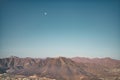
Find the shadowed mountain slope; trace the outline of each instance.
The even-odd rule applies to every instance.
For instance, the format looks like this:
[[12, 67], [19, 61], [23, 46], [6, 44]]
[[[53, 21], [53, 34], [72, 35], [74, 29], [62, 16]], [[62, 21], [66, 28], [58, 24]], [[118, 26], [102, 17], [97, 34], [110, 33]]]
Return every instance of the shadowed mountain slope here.
[[53, 58], [39, 59], [41, 58], [24, 58], [12, 57], [8, 57], [10, 58], [6, 58], [0, 59], [0, 68], [6, 68], [6, 72], [12, 74], [19, 74], [28, 76], [36, 74], [37, 75], [41, 77], [43, 77], [54, 78], [58, 80], [74, 80], [83, 79], [87, 80], [94, 79], [98, 79], [94, 75], [88, 72], [87, 72], [83, 69], [84, 65], [85, 64], [77, 63], [68, 58], [63, 57]]
[[12, 57], [4, 58], [0, 59], [0, 73], [4, 73], [5, 72], [11, 74], [18, 74], [28, 76], [34, 75], [35, 74], [41, 77], [44, 77], [53, 78], [57, 80], [99, 80], [98, 78], [104, 77], [108, 77], [112, 76], [115, 77], [119, 77], [120, 73], [120, 60], [116, 60], [109, 58], [101, 58], [103, 59], [98, 58], [92, 59], [79, 57], [69, 58], [62, 57], [52, 58], [40, 59], [42, 58], [32, 58], [26, 57], [28, 58], [23, 58], [15, 57], [16, 56]]

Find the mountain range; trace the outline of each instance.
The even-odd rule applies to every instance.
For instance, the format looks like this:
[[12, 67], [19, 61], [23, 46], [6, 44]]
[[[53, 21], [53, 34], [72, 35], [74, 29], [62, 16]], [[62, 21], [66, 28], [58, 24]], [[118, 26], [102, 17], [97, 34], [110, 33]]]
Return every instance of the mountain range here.
[[49, 57], [44, 59], [40, 58], [31, 58], [29, 57], [25, 58], [21, 58], [14, 56], [6, 58], [1, 58], [0, 61], [0, 71], [1, 75], [3, 73], [22, 75], [29, 76], [36, 75], [40, 77], [44, 77], [53, 78], [57, 80], [102, 80], [106, 79], [111, 80], [119, 80], [120, 76], [120, 60], [116, 60], [111, 58], [96, 58], [90, 59], [92, 58], [77, 57], [71, 58], [61, 57], [51, 58]]

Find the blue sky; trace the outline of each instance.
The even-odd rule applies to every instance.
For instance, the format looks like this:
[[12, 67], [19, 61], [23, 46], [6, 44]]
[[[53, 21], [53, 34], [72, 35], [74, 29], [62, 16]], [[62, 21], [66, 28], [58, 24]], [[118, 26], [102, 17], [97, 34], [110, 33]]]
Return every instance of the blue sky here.
[[[120, 1], [118, 0], [91, 0], [93, 1], [85, 0], [56, 0], [58, 1], [53, 0], [49, 1], [50, 0], [29, 0], [31, 1], [25, 0], [1, 0], [0, 13], [0, 57], [6, 57], [14, 55], [14, 56], [23, 57], [55, 57], [59, 56], [72, 57], [78, 56], [87, 57], [111, 57], [116, 59], [120, 59], [119, 54], [120, 56], [120, 5], [119, 7]], [[47, 13], [46, 15], [44, 14]]]

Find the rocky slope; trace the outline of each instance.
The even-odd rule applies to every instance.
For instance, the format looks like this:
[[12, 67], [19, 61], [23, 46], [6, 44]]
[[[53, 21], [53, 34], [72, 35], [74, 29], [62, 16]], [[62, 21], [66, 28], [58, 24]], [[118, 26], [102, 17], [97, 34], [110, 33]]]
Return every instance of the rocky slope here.
[[71, 58], [60, 57], [54, 58], [48, 58], [44, 59], [38, 58], [23, 58], [15, 57], [16, 56], [12, 57], [4, 58], [0, 59], [0, 73], [6, 73], [4, 72], [11, 74], [18, 74], [27, 76], [36, 75], [41, 76], [39, 77], [44, 77], [53, 78], [57, 80], [99, 80], [98, 78], [108, 77], [111, 76], [116, 77], [120, 77], [120, 60], [115, 60], [110, 58], [106, 58], [100, 59], [99, 58], [93, 59], [79, 57]]
[[108, 77], [106, 78], [111, 77], [120, 77], [120, 60], [110, 59], [112, 58], [93, 58], [93, 59], [81, 57], [76, 57], [72, 58], [72, 60], [78, 63], [82, 63], [87, 67], [84, 67], [84, 70], [93, 74], [99, 77], [106, 77], [104, 78]]

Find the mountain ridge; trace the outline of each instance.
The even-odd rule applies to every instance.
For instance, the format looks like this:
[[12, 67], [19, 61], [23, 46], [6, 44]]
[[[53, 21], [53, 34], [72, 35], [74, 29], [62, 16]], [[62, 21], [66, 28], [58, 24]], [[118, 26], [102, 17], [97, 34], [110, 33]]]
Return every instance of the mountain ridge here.
[[[54, 58], [48, 57], [44, 59], [38, 58], [32, 58], [28, 57], [24, 58], [21, 58], [14, 56], [6, 58], [0, 58], [0, 73], [4, 73], [5, 72], [11, 74], [18, 74], [23, 75], [30, 76], [35, 74], [40, 76], [43, 77], [54, 78], [60, 80], [58, 79], [65, 80], [77, 80], [81, 78], [85, 79], [86, 80], [98, 80], [99, 77], [104, 77], [103, 75], [107, 76], [108, 78], [111, 75], [117, 77], [119, 77], [120, 71], [119, 72], [120, 67], [119, 62], [120, 64], [120, 60], [117, 60], [110, 58], [92, 59], [80, 57], [69, 58], [63, 57], [56, 57]], [[118, 71], [113, 73], [112, 70], [115, 70], [113, 69], [118, 69]], [[109, 71], [110, 69], [111, 73]], [[112, 65], [114, 66], [109, 66]]]

